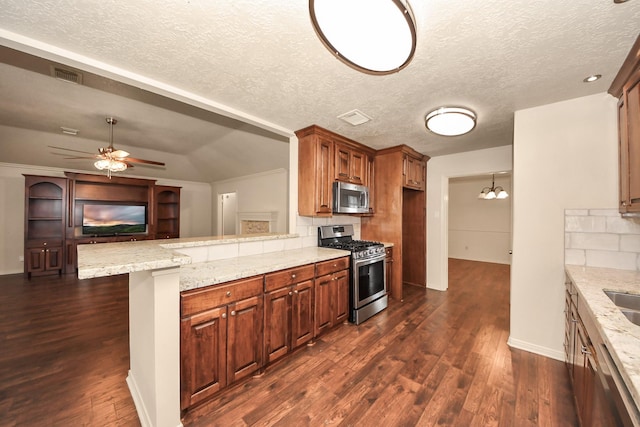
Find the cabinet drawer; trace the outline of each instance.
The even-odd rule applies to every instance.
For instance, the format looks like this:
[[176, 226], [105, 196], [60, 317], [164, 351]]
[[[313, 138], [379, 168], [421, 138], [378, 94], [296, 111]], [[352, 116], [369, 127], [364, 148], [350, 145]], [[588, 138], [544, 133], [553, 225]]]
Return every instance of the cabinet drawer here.
[[263, 275], [250, 278], [227, 283], [184, 292], [180, 295], [181, 301], [181, 316], [184, 317], [209, 309], [244, 299], [250, 297], [263, 295]]
[[305, 266], [296, 267], [285, 270], [283, 270], [265, 275], [265, 292], [268, 292], [297, 283], [312, 279], [314, 276], [314, 264], [304, 265]]
[[26, 248], [32, 248], [53, 247], [62, 247], [62, 240], [56, 239], [51, 240], [47, 239], [35, 239], [33, 240], [28, 240], [26, 243]]
[[344, 257], [340, 258], [322, 262], [316, 264], [316, 277], [321, 276], [349, 268], [349, 257]]

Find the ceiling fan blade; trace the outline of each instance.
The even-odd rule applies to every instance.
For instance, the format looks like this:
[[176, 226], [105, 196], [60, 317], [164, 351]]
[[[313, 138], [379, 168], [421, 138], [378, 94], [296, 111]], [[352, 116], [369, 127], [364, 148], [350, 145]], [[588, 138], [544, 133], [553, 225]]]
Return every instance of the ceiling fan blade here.
[[[61, 147], [53, 146], [48, 146], [51, 148], [62, 150], [77, 152], [92, 155], [96, 154], [95, 153], [78, 150]], [[54, 154], [56, 154], [55, 152]]]
[[145, 164], [156, 165], [161, 166], [165, 166], [165, 163], [148, 160], [134, 158], [130, 158], [128, 157], [123, 161], [128, 162], [138, 163]]
[[131, 154], [123, 150], [118, 149], [118, 150], [113, 151], [111, 154], [115, 157], [122, 158], [126, 157], [130, 155]]
[[98, 158], [96, 157], [64, 157], [64, 159], [90, 159], [92, 160]]
[[[81, 157], [64, 157], [67, 159], [76, 159], [74, 158], [81, 159], [99, 159], [103, 158], [102, 156], [98, 155], [94, 155], [91, 153], [87, 153], [90, 157], [85, 156]], [[51, 154], [61, 156], [70, 156], [73, 154], [67, 153], [61, 153], [51, 152]]]

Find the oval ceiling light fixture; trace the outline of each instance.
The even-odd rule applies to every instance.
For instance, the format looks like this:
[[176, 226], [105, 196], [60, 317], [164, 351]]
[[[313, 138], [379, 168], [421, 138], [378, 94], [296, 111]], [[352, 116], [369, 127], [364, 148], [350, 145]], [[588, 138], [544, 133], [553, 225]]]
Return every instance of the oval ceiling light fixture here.
[[476, 126], [476, 114], [472, 111], [468, 109], [460, 107], [440, 107], [427, 115], [425, 119], [425, 125], [428, 130], [436, 134], [446, 136], [457, 136], [465, 134], [471, 131]]
[[398, 72], [409, 64], [416, 50], [416, 29], [415, 20], [408, 1], [394, 0], [309, 0], [309, 10], [313, 27], [320, 39], [328, 50], [343, 62], [359, 71], [369, 74], [384, 75]]

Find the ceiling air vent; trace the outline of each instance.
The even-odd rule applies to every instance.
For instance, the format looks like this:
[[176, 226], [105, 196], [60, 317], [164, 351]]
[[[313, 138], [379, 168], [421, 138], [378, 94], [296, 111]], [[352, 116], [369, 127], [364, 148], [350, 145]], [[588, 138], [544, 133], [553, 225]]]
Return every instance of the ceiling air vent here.
[[82, 74], [74, 70], [68, 69], [52, 66], [51, 69], [51, 75], [57, 79], [72, 83], [78, 84], [82, 84]]
[[354, 126], [360, 125], [372, 120], [372, 119], [360, 111], [356, 109], [338, 116], [338, 118]]

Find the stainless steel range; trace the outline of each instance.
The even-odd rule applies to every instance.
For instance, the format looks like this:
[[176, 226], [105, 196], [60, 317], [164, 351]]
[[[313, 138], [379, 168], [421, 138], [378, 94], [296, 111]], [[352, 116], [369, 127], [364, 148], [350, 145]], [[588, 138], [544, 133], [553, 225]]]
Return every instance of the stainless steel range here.
[[318, 246], [347, 250], [351, 252], [349, 306], [349, 322], [359, 324], [386, 308], [388, 304], [387, 286], [386, 281], [385, 251], [383, 243], [377, 242], [353, 239], [354, 232], [353, 225], [333, 225], [329, 226], [319, 226], [318, 231]]

